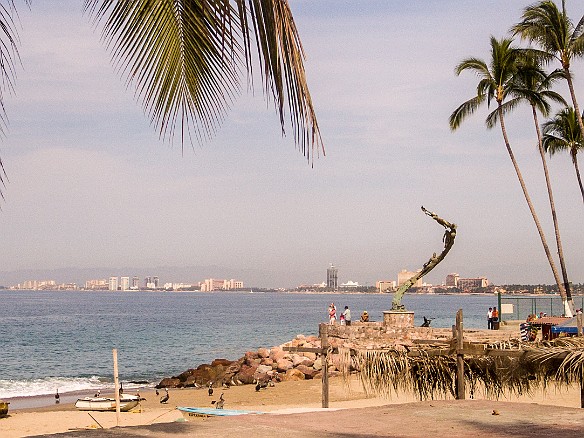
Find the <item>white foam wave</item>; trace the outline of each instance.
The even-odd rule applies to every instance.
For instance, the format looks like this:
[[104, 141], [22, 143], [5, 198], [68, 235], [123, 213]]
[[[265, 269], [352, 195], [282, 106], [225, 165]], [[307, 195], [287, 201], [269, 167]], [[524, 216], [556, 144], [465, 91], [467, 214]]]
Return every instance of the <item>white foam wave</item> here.
[[109, 380], [98, 376], [92, 376], [90, 377], [50, 377], [37, 379], [17, 380], [4, 380], [0, 379], [0, 398], [10, 398], [19, 397], [38, 396], [54, 394], [58, 387], [59, 393], [65, 393], [79, 391], [109, 388], [113, 388], [113, 383], [106, 381]]

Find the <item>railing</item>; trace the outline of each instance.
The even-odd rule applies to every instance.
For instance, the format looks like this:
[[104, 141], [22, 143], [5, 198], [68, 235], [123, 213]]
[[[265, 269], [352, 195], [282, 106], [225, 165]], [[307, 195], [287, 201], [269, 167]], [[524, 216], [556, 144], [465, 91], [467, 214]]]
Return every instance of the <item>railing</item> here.
[[[534, 314], [538, 315], [542, 312], [547, 314], [547, 316], [561, 316], [564, 312], [563, 304], [559, 295], [526, 296], [522, 296], [502, 294], [500, 297], [500, 320], [525, 320], [530, 314]], [[573, 296], [574, 304], [575, 308], [584, 308], [584, 295]], [[506, 304], [513, 304], [513, 313], [502, 313]]]

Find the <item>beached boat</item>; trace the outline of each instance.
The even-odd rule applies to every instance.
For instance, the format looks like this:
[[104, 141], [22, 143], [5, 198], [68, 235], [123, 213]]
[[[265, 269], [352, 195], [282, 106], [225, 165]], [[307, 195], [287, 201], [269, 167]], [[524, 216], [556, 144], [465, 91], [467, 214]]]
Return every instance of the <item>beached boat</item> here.
[[[75, 406], [77, 409], [85, 411], [115, 411], [116, 407], [115, 398], [105, 397], [84, 397], [86, 398], [81, 398], [76, 401]], [[120, 411], [126, 412], [136, 407], [143, 398], [134, 395], [122, 394], [120, 398]]]
[[238, 410], [230, 409], [203, 408], [203, 407], [176, 407], [183, 415], [187, 419], [195, 417], [225, 416], [249, 415], [250, 414], [263, 414], [263, 412], [255, 411]]

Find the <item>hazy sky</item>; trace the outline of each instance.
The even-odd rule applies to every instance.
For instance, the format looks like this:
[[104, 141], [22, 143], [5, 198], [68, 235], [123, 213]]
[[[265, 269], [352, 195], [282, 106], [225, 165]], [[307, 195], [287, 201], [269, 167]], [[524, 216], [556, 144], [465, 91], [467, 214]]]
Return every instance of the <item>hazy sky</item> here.
[[[553, 283], [553, 279], [498, 128], [488, 131], [485, 127], [486, 108], [467, 120], [458, 132], [449, 132], [449, 113], [474, 94], [477, 80], [470, 72], [456, 78], [453, 67], [466, 56], [488, 57], [490, 34], [500, 38], [519, 19], [522, 9], [531, 1], [400, 1], [290, 0], [306, 53], [307, 74], [326, 149], [326, 157], [317, 158], [312, 168], [295, 148], [292, 137], [282, 138], [275, 113], [262, 97], [260, 86], [254, 96], [244, 90], [213, 141], [187, 149], [161, 142], [124, 80], [118, 76], [96, 30], [82, 13], [82, 0], [34, 1], [31, 10], [20, 4], [22, 66], [19, 70], [15, 95], [5, 99], [10, 125], [0, 151], [9, 179], [0, 216], [0, 272], [33, 269], [182, 266], [219, 266], [212, 276], [229, 276], [229, 270], [248, 271], [247, 285], [280, 287], [324, 281], [329, 262], [339, 267], [339, 280], [371, 285], [378, 279], [396, 279], [399, 269], [419, 269], [431, 254], [441, 250], [443, 229], [420, 211], [421, 204], [458, 225], [458, 236], [450, 255], [425, 280], [439, 284], [450, 271], [465, 277], [485, 276], [495, 283]], [[568, 270], [573, 282], [584, 282], [583, 224], [584, 210], [569, 155], [549, 159]], [[521, 108], [508, 118], [509, 135], [552, 249], [556, 248], [529, 108]], [[577, 92], [584, 101], [584, 60], [573, 64]], [[568, 0], [569, 15], [576, 21], [584, 12], [583, 4]], [[104, 275], [135, 275], [113, 271]], [[160, 279], [194, 281], [202, 278]]]

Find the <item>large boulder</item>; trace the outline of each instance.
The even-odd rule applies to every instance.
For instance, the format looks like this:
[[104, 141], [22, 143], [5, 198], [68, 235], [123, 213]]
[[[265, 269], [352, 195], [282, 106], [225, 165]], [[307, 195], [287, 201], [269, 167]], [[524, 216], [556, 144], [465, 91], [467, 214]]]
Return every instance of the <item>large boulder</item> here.
[[266, 348], [260, 348], [257, 350], [257, 354], [261, 359], [269, 358], [270, 354], [270, 350]]
[[313, 368], [318, 371], [320, 371], [322, 368], [322, 360], [319, 356], [319, 358], [315, 360], [313, 364]]
[[243, 384], [253, 384], [255, 379], [254, 375], [259, 365], [255, 364], [250, 366], [244, 364], [239, 371], [235, 377], [235, 379], [240, 381]]
[[297, 381], [304, 380], [305, 376], [300, 370], [296, 369], [291, 369], [287, 370], [283, 377], [283, 380], [288, 381]]
[[283, 359], [279, 359], [276, 363], [277, 365], [276, 369], [280, 372], [285, 372], [290, 369], [293, 368], [293, 364], [290, 360], [282, 358]]
[[181, 383], [180, 379], [176, 378], [163, 378], [160, 382], [156, 387], [157, 388], [174, 388], [179, 387]]
[[281, 347], [273, 347], [270, 351], [270, 355], [269, 357], [275, 362], [288, 356], [289, 356], [287, 352], [283, 351]]
[[316, 374], [320, 372], [318, 370], [317, 372], [314, 368], [304, 365], [301, 364], [296, 367], [296, 370], [300, 371], [305, 377], [307, 379], [313, 379]]

